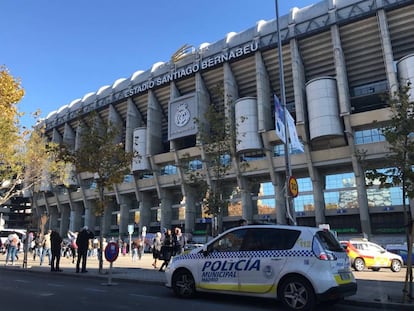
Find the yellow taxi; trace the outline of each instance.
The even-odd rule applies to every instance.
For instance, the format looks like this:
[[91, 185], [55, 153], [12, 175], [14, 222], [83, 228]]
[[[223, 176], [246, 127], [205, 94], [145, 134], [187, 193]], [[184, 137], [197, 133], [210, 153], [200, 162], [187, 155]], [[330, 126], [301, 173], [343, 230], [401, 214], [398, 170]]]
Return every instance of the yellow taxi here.
[[357, 271], [361, 271], [366, 268], [371, 269], [374, 271], [378, 271], [382, 268], [390, 268], [394, 272], [400, 272], [403, 262], [402, 257], [396, 254], [387, 251], [379, 245], [375, 243], [366, 240], [366, 239], [357, 240], [343, 241], [340, 242], [346, 251], [350, 259], [352, 267]]

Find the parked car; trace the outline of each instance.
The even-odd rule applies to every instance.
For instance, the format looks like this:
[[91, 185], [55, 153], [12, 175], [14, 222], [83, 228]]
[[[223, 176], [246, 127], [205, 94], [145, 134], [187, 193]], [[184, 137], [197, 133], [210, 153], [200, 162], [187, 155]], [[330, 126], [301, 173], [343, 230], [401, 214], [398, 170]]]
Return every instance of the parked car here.
[[346, 253], [335, 236], [331, 231], [318, 228], [297, 226], [271, 225], [250, 225], [229, 229], [200, 248], [196, 248], [185, 254], [173, 257], [166, 270], [167, 285], [178, 297], [187, 298], [195, 296], [196, 292], [210, 292], [278, 299], [290, 310], [311, 310], [321, 301], [337, 301], [347, 296], [355, 295], [357, 288], [356, 281], [350, 268], [350, 262]]
[[400, 272], [403, 262], [402, 257], [396, 254], [386, 251], [384, 248], [377, 244], [366, 240], [367, 239], [361, 239], [359, 240], [341, 241], [341, 245], [343, 246], [347, 253], [351, 261], [351, 266], [357, 271], [361, 271], [366, 268], [371, 269], [374, 271], [378, 271], [382, 268], [390, 268], [394, 272]]
[[[386, 250], [390, 252], [401, 256], [403, 260], [403, 264], [406, 265], [407, 265], [408, 253], [408, 248], [406, 244], [392, 244], [386, 246]], [[412, 263], [414, 263], [414, 252], [411, 253]]]

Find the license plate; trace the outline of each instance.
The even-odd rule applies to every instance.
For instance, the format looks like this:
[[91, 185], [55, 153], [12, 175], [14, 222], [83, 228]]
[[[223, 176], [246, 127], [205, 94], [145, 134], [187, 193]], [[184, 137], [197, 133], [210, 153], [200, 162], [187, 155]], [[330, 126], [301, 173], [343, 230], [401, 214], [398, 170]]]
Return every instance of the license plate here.
[[341, 273], [339, 274], [341, 279], [342, 280], [350, 280], [351, 277], [349, 273]]

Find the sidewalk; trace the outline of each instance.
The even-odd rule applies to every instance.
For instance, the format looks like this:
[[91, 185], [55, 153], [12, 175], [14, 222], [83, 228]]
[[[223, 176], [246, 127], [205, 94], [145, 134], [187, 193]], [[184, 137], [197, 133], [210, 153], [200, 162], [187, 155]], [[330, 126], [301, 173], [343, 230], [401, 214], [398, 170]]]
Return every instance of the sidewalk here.
[[[164, 285], [165, 281], [165, 276], [163, 272], [160, 272], [152, 266], [153, 260], [151, 254], [144, 254], [141, 260], [133, 261], [131, 257], [119, 255], [116, 261], [112, 262], [112, 270], [109, 263], [104, 259], [103, 266], [104, 273], [99, 274], [99, 262], [97, 258], [89, 257], [87, 263], [87, 267], [88, 273], [75, 273], [75, 267], [71, 258], [61, 258], [61, 276], [69, 276], [94, 278], [98, 278], [106, 281], [108, 285], [115, 284], [121, 282], [147, 282]], [[394, 281], [384, 281], [369, 279], [357, 279], [358, 290], [356, 295], [346, 298], [344, 304], [375, 307], [383, 309], [398, 310], [414, 310], [414, 301], [406, 303], [402, 303], [403, 280], [400, 272]], [[39, 257], [34, 262], [31, 256], [28, 256], [27, 267], [23, 269], [23, 257], [19, 259], [15, 266], [5, 266], [5, 255], [0, 255], [0, 271], [3, 269], [13, 269], [17, 271], [28, 271], [36, 273], [50, 273], [50, 267], [47, 262], [42, 266], [39, 265]], [[375, 274], [365, 274], [374, 276], [375, 278]], [[159, 268], [161, 263], [157, 263]]]

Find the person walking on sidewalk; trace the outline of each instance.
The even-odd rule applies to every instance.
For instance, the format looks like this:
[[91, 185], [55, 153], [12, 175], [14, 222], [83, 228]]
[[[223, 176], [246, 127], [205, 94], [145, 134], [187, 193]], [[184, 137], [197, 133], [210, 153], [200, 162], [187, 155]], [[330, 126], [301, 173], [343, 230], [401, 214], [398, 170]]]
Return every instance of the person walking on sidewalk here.
[[7, 246], [6, 265], [10, 264], [9, 263], [9, 260], [11, 260], [11, 263], [14, 267], [17, 254], [18, 246], [20, 241], [19, 238], [16, 233], [13, 233], [9, 235], [7, 241]]
[[168, 266], [169, 261], [170, 261], [174, 251], [175, 245], [175, 238], [172, 234], [171, 229], [167, 229], [161, 249], [161, 254], [162, 258], [164, 261], [161, 266], [159, 270], [160, 271], [162, 272], [164, 267]]
[[40, 258], [42, 253], [43, 248], [42, 247], [42, 240], [40, 234], [36, 234], [35, 238], [34, 239], [33, 257], [33, 261], [37, 260], [36, 259], [36, 256]]
[[176, 227], [174, 230], [174, 234], [173, 234], [175, 242], [175, 247], [173, 252], [173, 256], [182, 254], [184, 248], [186, 243], [185, 235], [182, 233], [180, 228]]
[[50, 251], [51, 243], [50, 237], [51, 235], [51, 230], [48, 230], [48, 233], [44, 235], [42, 242], [42, 252], [40, 258], [40, 265], [42, 265], [44, 261], [44, 258], [47, 254], [48, 258], [48, 264], [51, 265], [51, 249]]
[[67, 235], [70, 240], [70, 246], [69, 246], [71, 251], [72, 259], [72, 264], [76, 263], [75, 262], [75, 259], [77, 255], [77, 248], [78, 248], [76, 243], [77, 233], [73, 232], [69, 230], [67, 234]]
[[78, 247], [78, 254], [76, 266], [76, 273], [80, 273], [80, 262], [82, 261], [81, 267], [81, 271], [82, 273], [86, 273], [87, 272], [86, 267], [87, 256], [88, 252], [89, 240], [94, 238], [94, 236], [92, 232], [90, 232], [87, 226], [84, 226], [77, 236], [76, 240], [76, 244]]
[[51, 271], [54, 272], [62, 272], [62, 271], [59, 266], [60, 265], [61, 251], [62, 241], [63, 241], [60, 235], [57, 231], [58, 230], [52, 230], [51, 235], [50, 233], [51, 251], [52, 256], [51, 259]]
[[161, 238], [161, 232], [157, 232], [153, 240], [152, 247], [152, 253], [154, 261], [153, 261], [152, 265], [154, 268], [155, 270], [157, 267], [157, 261], [160, 257], [161, 249], [162, 245]]

